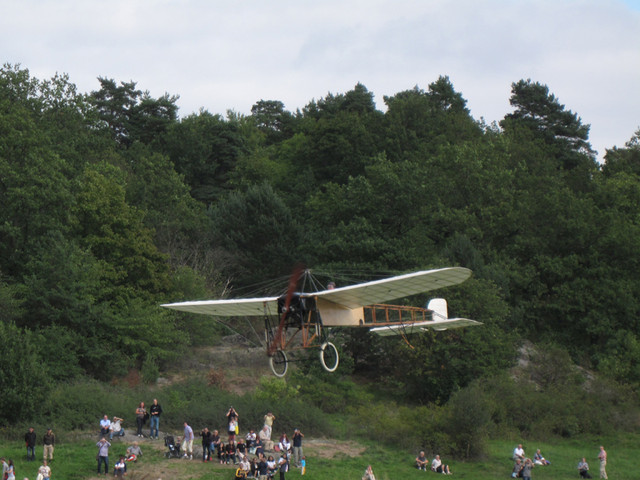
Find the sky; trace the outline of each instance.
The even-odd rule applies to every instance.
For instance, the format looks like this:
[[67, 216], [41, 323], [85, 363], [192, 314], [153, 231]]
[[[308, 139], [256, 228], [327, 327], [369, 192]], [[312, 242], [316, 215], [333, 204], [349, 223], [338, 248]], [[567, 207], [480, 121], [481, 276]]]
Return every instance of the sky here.
[[429, 84], [446, 75], [465, 99], [473, 117], [491, 124], [513, 110], [509, 104], [512, 83], [527, 78], [547, 85], [562, 104], [591, 126], [590, 141], [601, 160], [606, 148], [623, 147], [640, 127], [640, 0], [226, 0], [0, 0], [0, 58], [3, 64], [19, 64], [41, 81], [59, 73], [67, 73], [80, 92], [99, 90], [98, 77], [137, 82], [137, 87], [157, 98], [165, 93], [179, 96], [180, 117], [203, 110], [224, 116], [229, 109], [245, 115], [258, 100], [281, 100], [291, 112], [329, 94], [345, 93], [361, 82], [372, 93], [378, 109], [385, 111], [383, 98], [417, 86], [427, 91]]

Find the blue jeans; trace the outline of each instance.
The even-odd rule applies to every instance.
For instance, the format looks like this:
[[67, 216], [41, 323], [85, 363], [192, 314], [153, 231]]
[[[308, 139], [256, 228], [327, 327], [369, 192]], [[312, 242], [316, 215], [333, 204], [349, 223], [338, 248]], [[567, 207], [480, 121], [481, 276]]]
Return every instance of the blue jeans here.
[[108, 472], [108, 457], [100, 456], [98, 456], [98, 474], [102, 473], [101, 472], [101, 464], [104, 463], [105, 467], [105, 474], [109, 473]]
[[[159, 415], [154, 415], [150, 416], [150, 437], [158, 437], [159, 421]], [[154, 433], [154, 429], [155, 431], [155, 436]]]
[[109, 439], [112, 440], [114, 435], [117, 436], [125, 436], [125, 432], [124, 429], [121, 429], [120, 431], [113, 433], [115, 432], [111, 431], [110, 430]]
[[27, 446], [27, 460], [35, 460], [35, 447], [33, 446]]

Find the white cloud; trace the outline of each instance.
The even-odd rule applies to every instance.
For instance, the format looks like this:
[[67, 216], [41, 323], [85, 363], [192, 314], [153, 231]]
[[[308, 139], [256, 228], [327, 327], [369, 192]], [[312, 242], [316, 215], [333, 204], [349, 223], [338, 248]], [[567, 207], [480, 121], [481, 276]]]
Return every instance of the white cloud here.
[[166, 92], [179, 95], [182, 116], [203, 108], [223, 115], [228, 108], [247, 114], [252, 104], [261, 99], [280, 99], [292, 111], [328, 93], [344, 93], [360, 81], [374, 94], [381, 109], [383, 97], [418, 85], [424, 89], [440, 75], [448, 75], [457, 90], [464, 95], [475, 118], [499, 121], [509, 110], [510, 84], [524, 77], [545, 83], [566, 107], [580, 115], [584, 123], [591, 124], [591, 142], [602, 155], [605, 147], [622, 146], [640, 125], [640, 35], [640, 8], [638, 2], [611, 0], [430, 0], [322, 0], [251, 0], [227, 2], [212, 0], [22, 0], [0, 0], [0, 42], [3, 62], [20, 63], [41, 79], [65, 71], [83, 92], [98, 88], [96, 77], [103, 76], [122, 81], [133, 80], [157, 97]]

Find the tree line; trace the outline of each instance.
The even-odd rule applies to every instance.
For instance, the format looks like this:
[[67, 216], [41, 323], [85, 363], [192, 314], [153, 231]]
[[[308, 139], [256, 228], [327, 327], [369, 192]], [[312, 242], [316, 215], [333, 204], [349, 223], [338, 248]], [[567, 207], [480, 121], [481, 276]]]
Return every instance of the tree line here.
[[474, 119], [448, 77], [442, 76], [423, 89], [417, 87], [384, 98], [385, 111], [376, 108], [372, 94], [362, 83], [345, 93], [327, 95], [292, 113], [278, 100], [257, 100], [250, 114], [197, 112], [179, 118], [175, 94], [154, 98], [135, 83], [99, 78], [100, 90], [82, 94], [65, 74], [39, 80], [19, 65], [5, 65], [0, 72], [0, 354], [5, 375], [0, 380], [2, 411], [30, 415], [52, 382], [88, 376], [105, 381], [132, 368], [162, 369], [191, 346], [220, 334], [209, 320], [159, 309], [161, 303], [248, 291], [267, 279], [288, 275], [296, 261], [329, 273], [340, 284], [377, 275], [456, 265], [472, 268], [474, 278], [444, 293], [454, 314], [484, 321], [482, 328], [415, 338], [411, 346], [357, 331], [339, 332], [348, 371], [368, 376], [391, 391], [407, 391], [416, 402], [441, 402], [476, 378], [504, 371], [511, 365], [520, 339], [563, 348], [578, 363], [635, 388], [640, 380], [640, 278], [635, 274], [640, 257], [640, 129], [623, 147], [611, 146], [600, 165], [589, 142], [589, 128], [542, 84], [529, 79], [513, 82], [510, 101], [514, 110], [495, 125]]

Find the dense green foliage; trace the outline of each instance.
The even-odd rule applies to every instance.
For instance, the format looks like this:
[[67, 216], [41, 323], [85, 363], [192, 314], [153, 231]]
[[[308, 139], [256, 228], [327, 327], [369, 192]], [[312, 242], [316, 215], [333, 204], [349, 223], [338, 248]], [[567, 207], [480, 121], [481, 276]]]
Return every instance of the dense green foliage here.
[[[447, 401], [488, 429], [472, 439], [450, 439], [458, 455], [491, 431], [491, 421], [467, 407], [466, 386], [492, 408], [490, 393], [473, 380], [494, 377], [498, 390], [503, 372], [512, 365], [520, 340], [553, 345], [575, 362], [635, 391], [640, 383], [640, 281], [636, 273], [640, 257], [640, 131], [623, 147], [611, 148], [600, 166], [589, 144], [589, 128], [541, 84], [525, 79], [512, 84], [512, 111], [497, 125], [488, 126], [472, 118], [463, 97], [444, 76], [423, 89], [417, 87], [385, 98], [386, 111], [377, 110], [372, 94], [361, 83], [345, 94], [329, 94], [292, 113], [278, 100], [258, 100], [247, 117], [231, 112], [225, 117], [202, 111], [178, 119], [175, 95], [154, 98], [130, 84], [100, 77], [100, 90], [83, 95], [64, 75], [41, 81], [16, 65], [0, 68], [0, 296], [3, 348], [3, 389], [16, 387], [17, 397], [0, 395], [0, 415], [5, 422], [32, 417], [35, 401], [51, 391], [53, 382], [72, 382], [85, 376], [106, 381], [138, 368], [149, 382], [190, 346], [205, 343], [219, 334], [201, 319], [159, 309], [162, 302], [211, 297], [231, 291], [249, 291], [260, 281], [287, 274], [296, 261], [330, 273], [351, 272], [361, 281], [381, 272], [395, 273], [457, 264], [474, 270], [474, 279], [444, 292], [453, 314], [482, 320], [482, 328], [418, 337], [411, 346], [351, 330], [338, 333], [345, 360], [341, 372], [368, 377], [393, 401], [444, 405]], [[570, 425], [545, 424], [545, 432], [564, 435], [601, 429], [578, 418]], [[347, 387], [337, 378], [324, 399], [308, 397], [325, 412]], [[502, 425], [524, 432], [544, 427], [521, 424], [496, 411]], [[13, 411], [19, 397], [26, 401]]]

